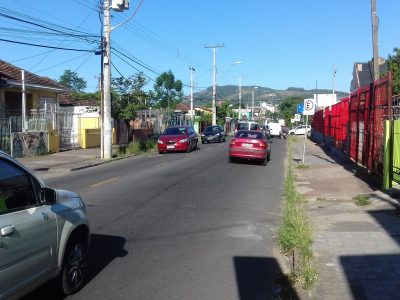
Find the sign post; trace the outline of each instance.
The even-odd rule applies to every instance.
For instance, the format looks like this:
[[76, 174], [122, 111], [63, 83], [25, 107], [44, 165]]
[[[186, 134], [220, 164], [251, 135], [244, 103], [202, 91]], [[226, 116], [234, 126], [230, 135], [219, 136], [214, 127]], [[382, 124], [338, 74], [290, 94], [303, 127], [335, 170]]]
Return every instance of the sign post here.
[[304, 165], [305, 159], [306, 143], [308, 132], [308, 116], [310, 115], [314, 115], [315, 109], [315, 102], [313, 98], [308, 98], [310, 99], [304, 99], [304, 104], [303, 115], [307, 116], [306, 117], [306, 122], [305, 126], [306, 126], [304, 138], [303, 154], [302, 158], [302, 162]]

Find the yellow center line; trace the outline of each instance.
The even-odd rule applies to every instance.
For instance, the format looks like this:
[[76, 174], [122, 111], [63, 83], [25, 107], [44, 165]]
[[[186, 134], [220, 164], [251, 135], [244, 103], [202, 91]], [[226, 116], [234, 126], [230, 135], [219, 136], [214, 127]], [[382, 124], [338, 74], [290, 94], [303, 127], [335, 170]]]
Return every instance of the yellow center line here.
[[115, 180], [119, 178], [113, 178], [106, 180], [92, 185], [89, 187], [95, 187], [108, 182], [114, 181]]

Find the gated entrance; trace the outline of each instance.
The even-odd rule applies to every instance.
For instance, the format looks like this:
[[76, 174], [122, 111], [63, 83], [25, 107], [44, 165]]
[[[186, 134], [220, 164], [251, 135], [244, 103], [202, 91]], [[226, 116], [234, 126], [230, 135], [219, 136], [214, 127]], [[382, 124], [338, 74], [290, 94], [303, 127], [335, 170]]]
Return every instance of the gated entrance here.
[[60, 150], [68, 150], [80, 147], [79, 131], [80, 133], [79, 124], [79, 115], [74, 114], [74, 107], [59, 107], [57, 112], [58, 124], [58, 128], [60, 140]]
[[11, 120], [2, 118], [1, 120], [0, 118], [0, 150], [1, 150], [9, 154], [11, 154], [11, 126], [10, 121]]

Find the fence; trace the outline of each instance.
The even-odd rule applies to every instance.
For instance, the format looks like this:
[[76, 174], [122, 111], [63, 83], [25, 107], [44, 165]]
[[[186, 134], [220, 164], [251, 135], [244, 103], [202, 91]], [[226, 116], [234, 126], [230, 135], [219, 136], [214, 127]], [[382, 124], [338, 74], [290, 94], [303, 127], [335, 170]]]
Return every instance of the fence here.
[[329, 146], [334, 148], [340, 151], [357, 164], [364, 166], [369, 171], [379, 175], [383, 175], [384, 149], [384, 133], [385, 121], [391, 119], [392, 109], [391, 80], [392, 81], [390, 72], [387, 76], [366, 87], [362, 87], [354, 91], [347, 97], [342, 99], [336, 104], [316, 112], [313, 117], [311, 125], [313, 130], [313, 137], [316, 137]]

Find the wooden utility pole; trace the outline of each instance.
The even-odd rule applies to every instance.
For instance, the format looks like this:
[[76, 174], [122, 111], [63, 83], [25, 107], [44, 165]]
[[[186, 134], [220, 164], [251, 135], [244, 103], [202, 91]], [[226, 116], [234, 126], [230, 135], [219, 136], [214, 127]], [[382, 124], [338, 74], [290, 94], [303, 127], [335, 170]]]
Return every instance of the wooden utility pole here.
[[374, 81], [379, 79], [379, 66], [378, 43], [378, 34], [377, 21], [376, 4], [376, 0], [371, 0], [371, 12], [372, 30], [372, 34], [373, 54], [373, 74], [374, 78], [373, 79]]

